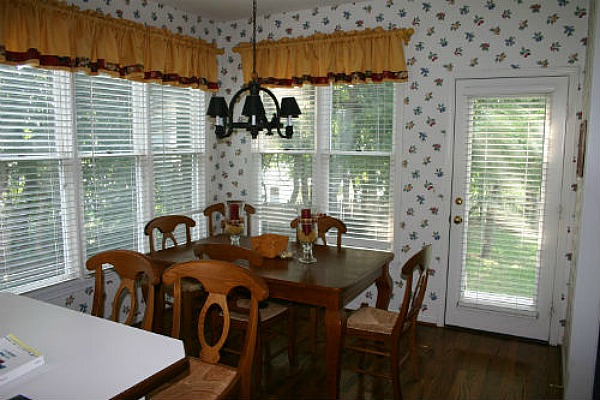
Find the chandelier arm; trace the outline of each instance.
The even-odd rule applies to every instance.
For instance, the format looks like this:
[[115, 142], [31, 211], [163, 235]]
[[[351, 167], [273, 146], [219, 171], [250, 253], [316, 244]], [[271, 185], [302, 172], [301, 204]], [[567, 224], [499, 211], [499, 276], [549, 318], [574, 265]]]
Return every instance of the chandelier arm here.
[[283, 125], [281, 122], [281, 109], [278, 101], [273, 92], [266, 88], [260, 86], [259, 90], [263, 91], [269, 95], [273, 101], [275, 105], [276, 110], [276, 114], [271, 122], [268, 122], [268, 126], [269, 130], [276, 128], [279, 136], [283, 138], [288, 138], [281, 132], [281, 128]]
[[245, 127], [245, 124], [239, 124], [234, 122], [234, 115], [233, 117], [234, 110], [234, 106], [237, 102], [239, 97], [245, 92], [250, 90], [250, 86], [245, 85], [235, 93], [230, 101], [228, 111], [229, 114], [227, 128], [227, 134], [223, 137], [228, 137], [232, 135], [235, 128], [241, 128]]

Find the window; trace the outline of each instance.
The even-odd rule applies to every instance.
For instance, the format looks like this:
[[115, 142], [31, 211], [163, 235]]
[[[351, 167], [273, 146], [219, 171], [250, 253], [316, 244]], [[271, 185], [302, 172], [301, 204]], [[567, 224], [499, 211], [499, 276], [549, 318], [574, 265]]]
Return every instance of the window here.
[[[328, 87], [309, 87], [273, 90], [277, 97], [295, 96], [303, 113], [294, 122], [294, 137], [289, 140], [261, 135], [254, 145], [259, 179], [254, 200], [261, 211], [259, 228], [260, 232], [272, 232], [293, 236], [289, 224], [301, 206], [311, 204], [320, 211], [341, 219], [348, 225], [348, 232], [343, 241], [350, 245], [387, 249], [391, 248], [393, 233], [395, 133], [397, 129], [399, 86], [389, 83], [373, 85], [332, 85]], [[267, 99], [264, 107], [272, 106]], [[274, 112], [267, 108], [267, 114]]]
[[197, 90], [145, 84], [115, 78], [1, 65], [0, 70], [0, 275], [0, 290], [23, 292], [80, 276], [86, 259], [101, 251], [117, 248], [147, 251], [147, 240], [143, 233], [143, 224], [156, 215], [176, 212], [197, 217], [203, 208], [204, 162], [204, 94]]

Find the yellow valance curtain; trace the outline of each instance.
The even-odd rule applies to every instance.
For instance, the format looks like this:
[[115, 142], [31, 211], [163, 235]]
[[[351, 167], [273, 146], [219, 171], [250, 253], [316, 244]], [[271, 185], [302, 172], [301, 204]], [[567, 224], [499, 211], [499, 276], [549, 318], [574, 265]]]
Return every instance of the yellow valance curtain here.
[[[375, 83], [386, 81], [405, 82], [408, 77], [404, 49], [414, 31], [412, 28], [406, 29], [385, 30], [380, 28], [361, 31], [339, 32], [331, 34], [319, 34], [294, 39], [286, 38], [276, 41], [262, 41], [256, 44], [256, 71], [260, 77], [261, 83], [268, 86], [290, 86], [308, 83], [317, 85], [331, 82], [344, 83], [366, 82]], [[250, 81], [253, 69], [252, 43], [245, 43], [237, 46], [232, 50], [241, 54], [244, 82]]]
[[131, 21], [113, 18], [94, 11], [81, 11], [77, 6], [69, 6], [56, 0], [0, 0], [0, 63], [11, 64], [29, 64], [42, 67], [84, 71], [91, 74], [103, 72], [129, 79], [213, 90], [218, 90], [217, 55], [224, 51], [202, 40], [173, 33], [165, 29], [152, 28]]

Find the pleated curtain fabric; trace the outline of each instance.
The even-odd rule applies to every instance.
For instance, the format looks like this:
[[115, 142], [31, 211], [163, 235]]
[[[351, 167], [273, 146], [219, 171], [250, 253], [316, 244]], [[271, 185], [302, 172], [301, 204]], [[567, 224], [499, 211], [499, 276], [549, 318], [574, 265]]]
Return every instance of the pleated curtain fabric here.
[[[329, 34], [320, 34], [292, 39], [284, 38], [276, 41], [266, 40], [256, 44], [256, 70], [264, 86], [293, 86], [305, 83], [316, 85], [326, 85], [331, 82], [340, 83], [377, 83], [385, 81], [405, 82], [408, 78], [404, 49], [414, 31], [412, 28], [404, 29], [385, 30], [379, 28]], [[251, 43], [243, 43], [232, 49], [241, 55], [244, 81], [250, 81], [253, 68], [253, 49]]]
[[13, 64], [29, 64], [51, 69], [62, 69], [74, 71], [83, 71], [93, 74], [102, 72], [128, 79], [210, 90], [218, 90], [217, 56], [224, 51], [203, 40], [173, 33], [165, 29], [150, 27], [130, 21], [115, 18], [93, 11], [82, 11], [76, 6], [69, 6], [54, 0], [0, 0], [0, 63]]

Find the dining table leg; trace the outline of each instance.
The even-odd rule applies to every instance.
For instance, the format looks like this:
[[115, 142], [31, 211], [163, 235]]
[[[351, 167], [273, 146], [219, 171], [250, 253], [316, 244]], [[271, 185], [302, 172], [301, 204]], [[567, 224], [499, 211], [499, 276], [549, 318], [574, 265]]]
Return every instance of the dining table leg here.
[[335, 400], [339, 398], [339, 390], [341, 374], [342, 329], [343, 311], [336, 307], [326, 307], [325, 312], [326, 344], [326, 392], [327, 398]]

